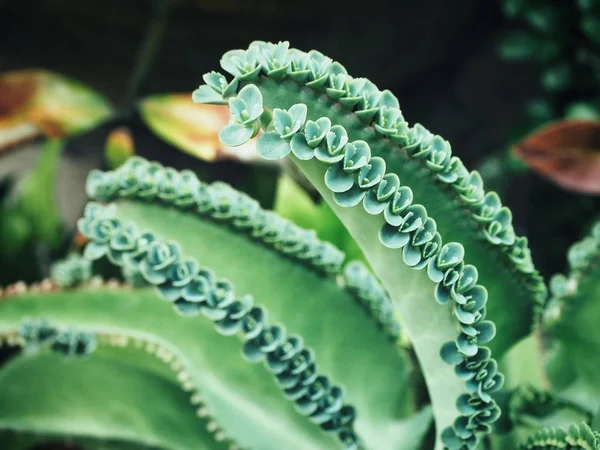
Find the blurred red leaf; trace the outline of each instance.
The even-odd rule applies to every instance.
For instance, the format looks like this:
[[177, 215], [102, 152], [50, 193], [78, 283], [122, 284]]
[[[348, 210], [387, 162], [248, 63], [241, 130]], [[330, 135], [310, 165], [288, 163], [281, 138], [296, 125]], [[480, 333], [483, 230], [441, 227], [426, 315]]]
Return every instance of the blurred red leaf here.
[[524, 139], [513, 147], [513, 152], [534, 170], [567, 189], [584, 193], [600, 194], [600, 121], [564, 121], [545, 126]]
[[98, 125], [112, 113], [112, 107], [103, 96], [81, 83], [58, 74], [43, 70], [22, 70], [0, 74], [0, 150], [25, 140], [34, 138], [43, 134], [49, 137], [60, 137], [78, 133]]
[[33, 96], [36, 89], [36, 82], [33, 77], [29, 76], [16, 77], [14, 73], [0, 76], [0, 92], [2, 92], [2, 96], [0, 98], [0, 117], [7, 116], [16, 112], [25, 105], [26, 105]]

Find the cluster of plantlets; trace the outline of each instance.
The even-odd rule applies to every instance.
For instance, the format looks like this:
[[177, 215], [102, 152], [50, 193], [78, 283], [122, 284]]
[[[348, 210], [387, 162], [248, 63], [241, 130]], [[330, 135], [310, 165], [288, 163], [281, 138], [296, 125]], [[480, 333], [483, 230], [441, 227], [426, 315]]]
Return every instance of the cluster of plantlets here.
[[[258, 202], [223, 183], [205, 184], [192, 171], [178, 171], [135, 157], [113, 172], [92, 171], [87, 184], [88, 204], [77, 228], [88, 241], [83, 254], [88, 261], [109, 262], [143, 285], [126, 292], [80, 285], [95, 269], [75, 257], [53, 271], [63, 289], [50, 295], [24, 293], [1, 305], [0, 331], [12, 329], [24, 313], [43, 312], [54, 321], [79, 324], [99, 334], [107, 329], [171, 347], [187, 365], [190, 382], [197, 384], [209, 415], [221, 426], [227, 441], [188, 430], [182, 435], [162, 426], [140, 443], [168, 448], [221, 448], [226, 445], [259, 450], [323, 448], [368, 449], [496, 449], [520, 446], [527, 449], [600, 448], [600, 440], [588, 423], [600, 405], [600, 396], [590, 379], [598, 359], [580, 365], [590, 350], [569, 329], [598, 317], [591, 300], [546, 302], [547, 287], [535, 268], [525, 238], [515, 235], [511, 213], [494, 193], [485, 191], [479, 173], [468, 171], [443, 138], [405, 120], [396, 97], [365, 79], [351, 77], [342, 65], [315, 51], [304, 53], [284, 43], [253, 42], [248, 49], [226, 52], [220, 64], [233, 78], [211, 71], [193, 97], [198, 102], [229, 104], [232, 119], [219, 136], [229, 146], [240, 146], [258, 134], [257, 151], [264, 159], [290, 158], [321, 194], [358, 243], [374, 273], [360, 262], [345, 262], [344, 254], [309, 231], [261, 208]], [[588, 296], [597, 296], [599, 247], [594, 229], [594, 245], [584, 243], [585, 251], [573, 250], [579, 275], [571, 275], [563, 285], [589, 286]], [[515, 363], [521, 358], [548, 360], [548, 368], [538, 368], [541, 395], [526, 396], [519, 387], [527, 378]], [[112, 355], [112, 363], [135, 369], [136, 358]], [[575, 376], [566, 381], [555, 368], [566, 363]], [[187, 403], [175, 413], [182, 424], [190, 411]], [[242, 357], [235, 341], [221, 337], [236, 335], [242, 340]], [[553, 284], [553, 295], [564, 291], [559, 278]], [[138, 425], [131, 424], [131, 435], [144, 436]], [[27, 420], [15, 410], [12, 424]], [[44, 431], [60, 433], [68, 423]], [[581, 390], [587, 392], [587, 404], [581, 405]], [[153, 421], [158, 405], [146, 412]], [[524, 343], [539, 341], [532, 352]], [[549, 394], [562, 401], [548, 402]]]

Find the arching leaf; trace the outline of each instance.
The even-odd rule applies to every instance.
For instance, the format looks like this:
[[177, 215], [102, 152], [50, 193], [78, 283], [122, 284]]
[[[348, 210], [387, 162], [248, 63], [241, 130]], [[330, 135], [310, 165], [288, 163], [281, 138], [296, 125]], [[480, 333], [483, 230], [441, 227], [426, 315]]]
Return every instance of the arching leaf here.
[[197, 416], [197, 407], [190, 402], [190, 395], [184, 391], [177, 380], [176, 375], [169, 370], [159, 374], [150, 369], [160, 361], [144, 349], [124, 351], [101, 347], [94, 355], [83, 359], [69, 360], [53, 352], [43, 351], [34, 355], [24, 355], [12, 358], [0, 372], [0, 430], [33, 432], [42, 435], [71, 437], [76, 443], [78, 439], [89, 439], [128, 442], [144, 447], [177, 449], [204, 448], [214, 450], [225, 450], [228, 443], [219, 443], [206, 427], [208, 421]]

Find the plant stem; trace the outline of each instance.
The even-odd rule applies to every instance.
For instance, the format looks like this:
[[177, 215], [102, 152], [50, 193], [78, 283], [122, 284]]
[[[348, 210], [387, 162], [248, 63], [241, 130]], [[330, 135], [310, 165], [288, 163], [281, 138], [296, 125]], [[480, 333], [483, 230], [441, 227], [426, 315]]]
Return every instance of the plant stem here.
[[127, 88], [124, 97], [123, 109], [129, 113], [133, 110], [134, 104], [149, 74], [151, 67], [155, 60], [166, 29], [168, 15], [172, 5], [172, 0], [155, 0], [153, 9], [154, 13], [144, 37], [141, 43]]

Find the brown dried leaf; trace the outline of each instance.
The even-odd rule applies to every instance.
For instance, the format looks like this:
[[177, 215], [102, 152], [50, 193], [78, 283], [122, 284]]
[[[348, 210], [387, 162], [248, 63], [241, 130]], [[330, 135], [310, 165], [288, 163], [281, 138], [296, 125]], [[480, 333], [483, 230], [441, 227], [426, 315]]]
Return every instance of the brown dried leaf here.
[[513, 147], [513, 152], [534, 170], [567, 189], [584, 193], [600, 194], [600, 121], [563, 121], [548, 125], [530, 135]]

